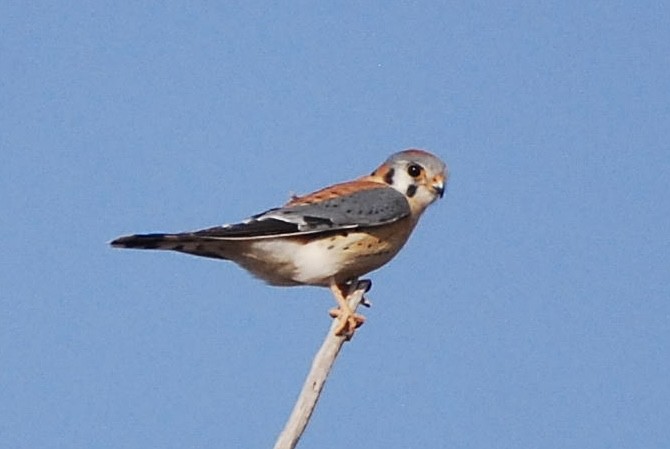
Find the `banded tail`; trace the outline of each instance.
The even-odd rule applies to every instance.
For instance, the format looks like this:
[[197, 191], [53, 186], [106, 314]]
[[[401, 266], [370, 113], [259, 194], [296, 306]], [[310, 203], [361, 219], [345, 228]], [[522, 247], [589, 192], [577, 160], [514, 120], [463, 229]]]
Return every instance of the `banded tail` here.
[[156, 250], [170, 250], [199, 256], [220, 259], [230, 259], [230, 254], [234, 249], [230, 241], [209, 239], [192, 233], [166, 234], [161, 233], [154, 233], [150, 234], [143, 234], [123, 236], [111, 241], [110, 245], [116, 248]]

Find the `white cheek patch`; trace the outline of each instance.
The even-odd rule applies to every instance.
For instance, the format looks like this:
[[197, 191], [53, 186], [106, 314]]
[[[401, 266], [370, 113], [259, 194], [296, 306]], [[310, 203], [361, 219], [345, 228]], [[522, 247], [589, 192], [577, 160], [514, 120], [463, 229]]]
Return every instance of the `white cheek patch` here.
[[418, 193], [415, 197], [416, 201], [420, 203], [424, 208], [431, 204], [439, 198], [436, 193], [423, 186], [418, 189]]

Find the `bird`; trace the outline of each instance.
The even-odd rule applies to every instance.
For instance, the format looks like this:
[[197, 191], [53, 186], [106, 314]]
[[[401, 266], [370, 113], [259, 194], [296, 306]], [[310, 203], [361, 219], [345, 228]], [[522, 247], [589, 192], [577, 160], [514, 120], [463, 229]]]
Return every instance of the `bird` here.
[[215, 259], [230, 260], [272, 286], [297, 286], [302, 285], [328, 287], [339, 305], [329, 313], [340, 321], [334, 330], [336, 335], [350, 338], [366, 318], [354, 312], [347, 302], [347, 290], [358, 278], [387, 264], [404, 246], [426, 208], [444, 195], [448, 174], [447, 166], [441, 159], [426, 150], [412, 148], [392, 154], [372, 173], [353, 180], [332, 185], [302, 196], [292, 196], [286, 204], [258, 213], [243, 221], [189, 232], [138, 234], [123, 236], [109, 242], [115, 248], [168, 250]]

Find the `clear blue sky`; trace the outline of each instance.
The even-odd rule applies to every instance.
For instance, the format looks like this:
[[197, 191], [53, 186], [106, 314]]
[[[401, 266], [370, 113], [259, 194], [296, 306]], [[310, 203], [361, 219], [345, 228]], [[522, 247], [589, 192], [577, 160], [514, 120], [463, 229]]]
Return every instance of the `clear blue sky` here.
[[447, 161], [452, 174], [445, 198], [427, 212], [405, 250], [389, 265], [374, 273], [368, 321], [340, 356], [301, 448], [667, 448], [670, 438], [670, 9], [662, 2], [423, 2], [417, 1], [344, 4], [224, 2], [132, 4], [100, 2], [34, 3], [9, 1], [0, 5], [0, 229], [4, 238], [0, 274], [0, 448], [269, 448], [285, 422], [312, 358], [329, 324], [330, 292], [320, 288], [269, 288], [232, 264], [171, 253], [112, 250], [106, 243], [118, 235], [137, 232], [190, 230], [234, 221], [284, 202], [292, 192], [303, 193], [370, 172], [391, 153], [412, 146], [427, 148]]

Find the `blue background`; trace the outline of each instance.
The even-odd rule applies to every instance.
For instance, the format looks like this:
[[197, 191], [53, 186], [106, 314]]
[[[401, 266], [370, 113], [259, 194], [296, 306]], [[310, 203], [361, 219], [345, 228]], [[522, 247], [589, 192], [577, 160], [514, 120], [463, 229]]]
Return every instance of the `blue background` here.
[[168, 253], [112, 250], [107, 241], [133, 232], [190, 230], [235, 221], [320, 187], [369, 173], [393, 152], [412, 146], [430, 149], [447, 161], [452, 174], [445, 199], [429, 209], [406, 248], [392, 263], [375, 273], [368, 321], [342, 353], [300, 447], [337, 448], [668, 448], [670, 431], [670, 9], [665, 2], [368, 2], [364, 3], [146, 2], [139, 4], [112, 2], [29, 3], [8, 1], [0, 5], [0, 185], [2, 245], [0, 279], [0, 448], [270, 448], [287, 418], [313, 356], [329, 325], [330, 292], [321, 288], [269, 288], [231, 264]]

